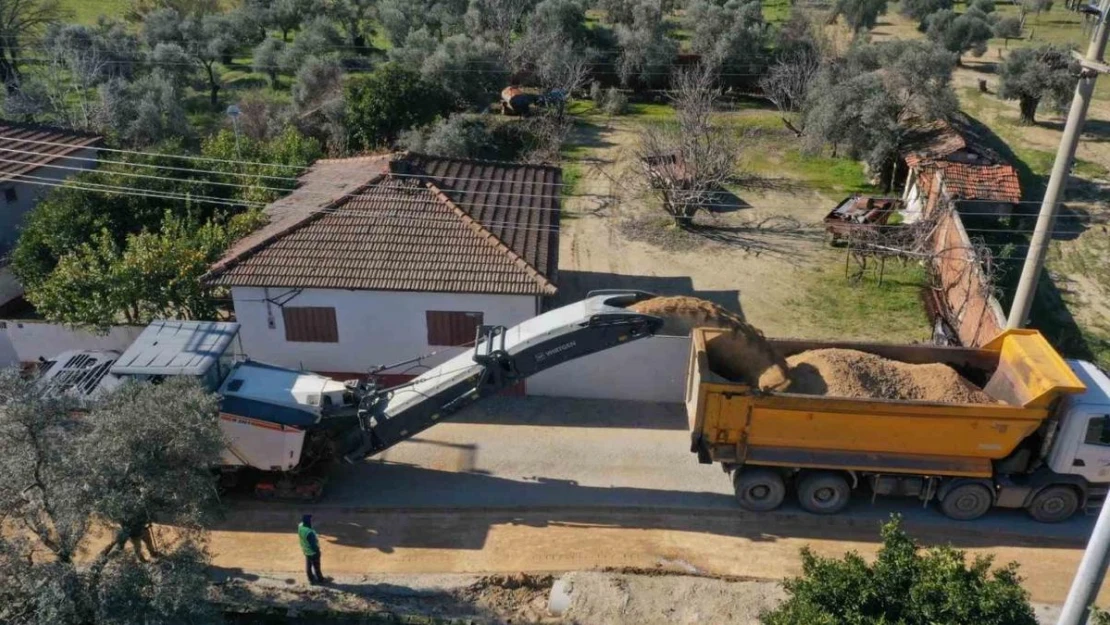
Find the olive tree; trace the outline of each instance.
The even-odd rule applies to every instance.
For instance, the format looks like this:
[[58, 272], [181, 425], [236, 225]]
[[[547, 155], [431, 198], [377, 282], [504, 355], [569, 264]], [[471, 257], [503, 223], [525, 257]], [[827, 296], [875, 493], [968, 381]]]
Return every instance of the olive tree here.
[[278, 73], [284, 59], [286, 45], [283, 40], [275, 37], [268, 37], [255, 47], [252, 53], [252, 69], [257, 72], [266, 74], [269, 78], [272, 87], [277, 87]]
[[788, 597], [777, 607], [761, 615], [762, 625], [837, 625], [841, 624], [874, 625], [897, 623], [908, 625], [930, 625], [938, 623], [975, 623], [985, 625], [1036, 625], [1037, 621], [1026, 590], [1021, 585], [1016, 562], [994, 569], [992, 557], [979, 555], [969, 562], [966, 552], [945, 546], [923, 549], [903, 530], [900, 518], [896, 517], [882, 527], [882, 546], [872, 564], [857, 553], [849, 552], [842, 559], [816, 556], [808, 547], [802, 549], [802, 574], [783, 583]]
[[175, 9], [165, 8], [149, 14], [143, 24], [143, 38], [152, 49], [160, 44], [175, 45], [185, 52], [185, 56], [196, 68], [203, 71], [208, 83], [211, 105], [216, 108], [222, 84], [216, 64], [222, 61], [236, 47], [235, 24], [229, 15], [213, 14], [183, 17]]
[[815, 150], [830, 146], [835, 156], [839, 148], [846, 148], [848, 155], [865, 161], [871, 171], [890, 184], [889, 171], [913, 124], [941, 118], [957, 110], [957, 101], [950, 84], [955, 61], [954, 55], [928, 42], [897, 40], [875, 44], [856, 45], [844, 60], [824, 65], [814, 80], [804, 110], [804, 129], [807, 148]]
[[879, 16], [885, 14], [887, 10], [887, 0], [836, 0], [830, 15], [831, 21], [843, 16], [845, 22], [857, 36], [873, 28], [877, 24]]
[[403, 45], [410, 32], [425, 29], [437, 40], [460, 32], [468, 6], [468, 0], [379, 0], [377, 11], [378, 17], [394, 46]]
[[703, 60], [720, 65], [733, 65], [750, 61], [753, 56], [761, 52], [766, 35], [761, 3], [757, 0], [729, 0], [722, 5], [706, 0], [693, 0], [686, 8], [687, 29], [691, 31], [691, 47]]
[[951, 10], [954, 5], [954, 0], [903, 0], [900, 4], [900, 12], [904, 15], [920, 22], [924, 20], [927, 16], [941, 10]]
[[0, 5], [0, 79], [6, 87], [9, 93], [17, 90], [22, 77], [20, 66], [23, 58], [29, 56], [24, 48], [38, 37], [47, 26], [57, 23], [67, 15], [61, 0], [5, 0]]
[[523, 29], [526, 17], [536, 5], [536, 0], [470, 0], [465, 19], [466, 28], [472, 35], [484, 38], [497, 44], [508, 58], [514, 37]]
[[1022, 37], [1022, 26], [1020, 18], [1013, 16], [1007, 16], [996, 21], [993, 26], [993, 35], [997, 38], [1003, 38], [1004, 42], [1004, 47], [1008, 48], [1008, 44], [1009, 40]]
[[[211, 468], [218, 463], [223, 441], [217, 425], [216, 398], [185, 378], [172, 378], [160, 385], [128, 384], [81, 412], [64, 396], [12, 370], [0, 371], [0, 435], [5, 439], [5, 453], [0, 456], [0, 502], [7, 530], [0, 537], [0, 622], [16, 624], [101, 625], [141, 622], [156, 625], [189, 622], [218, 622], [221, 616], [207, 600], [207, 560], [201, 528], [217, 504]], [[101, 528], [108, 531], [85, 560], [78, 560], [78, 551]], [[152, 523], [172, 525], [175, 531], [159, 535], [159, 544], [152, 539]], [[139, 539], [144, 537], [149, 557], [143, 551]]]
[[977, 57], [983, 55], [987, 49], [987, 43], [993, 36], [992, 25], [986, 14], [973, 8], [962, 14], [957, 14], [951, 10], [942, 10], [928, 16], [925, 21], [927, 37], [951, 52], [957, 54], [957, 66], [961, 55], [969, 52]]
[[1040, 47], [1017, 49], [1008, 55], [999, 68], [1000, 78], [999, 96], [1005, 99], [1018, 100], [1021, 124], [1035, 124], [1038, 107], [1043, 100], [1048, 100], [1055, 108], [1063, 109], [1070, 100], [1078, 79], [1079, 66], [1065, 47], [1045, 45]]
[[639, 3], [633, 7], [631, 24], [620, 24], [615, 28], [620, 54], [616, 70], [623, 84], [628, 85], [635, 79], [648, 83], [666, 75], [678, 52], [678, 45], [668, 34], [662, 11], [658, 5], [649, 3]]

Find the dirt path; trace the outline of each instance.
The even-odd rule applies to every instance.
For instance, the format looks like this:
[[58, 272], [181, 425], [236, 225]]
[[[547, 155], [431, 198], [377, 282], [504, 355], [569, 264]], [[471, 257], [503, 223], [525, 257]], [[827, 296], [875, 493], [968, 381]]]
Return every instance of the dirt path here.
[[[674, 295], [695, 295], [740, 313], [770, 336], [808, 336], [812, 329], [785, 312], [796, 293], [780, 285], [794, 283], [814, 267], [838, 261], [841, 255], [824, 245], [821, 233], [812, 231], [834, 201], [814, 193], [754, 192], [743, 194], [741, 209], [713, 215], [715, 227], [712, 239], [668, 230], [668, 218], [637, 191], [626, 175], [631, 145], [635, 141], [634, 122], [619, 118], [607, 123], [601, 120], [580, 126], [573, 143], [584, 146], [595, 163], [584, 167], [574, 197], [565, 199], [560, 241], [560, 301], [575, 301], [594, 288], [632, 288]], [[798, 231], [801, 224], [811, 226], [805, 231]], [[589, 193], [597, 197], [578, 197]]]
[[[704, 573], [776, 580], [800, 572], [799, 549], [806, 544], [821, 555], [837, 555], [853, 549], [868, 557], [876, 551], [877, 528], [848, 519], [782, 515], [735, 517], [728, 515], [685, 513], [677, 531], [671, 514], [636, 511], [583, 513], [580, 521], [550, 522], [544, 512], [363, 512], [348, 509], [321, 512], [316, 518], [323, 541], [324, 572], [333, 575], [440, 573], [557, 572], [611, 567], [645, 569], [676, 565]], [[1075, 544], [1028, 541], [977, 530], [972, 523], [965, 534], [909, 527], [922, 542], [952, 542], [972, 553], [994, 553], [998, 562], [1018, 561], [1027, 587], [1036, 602], [1062, 603], [1082, 552]], [[243, 571], [285, 571], [291, 580], [302, 581], [303, 560], [298, 552], [292, 514], [263, 509], [232, 512], [229, 522], [253, 529], [249, 532], [218, 530], [211, 534], [210, 546], [216, 566], [231, 576]], [[480, 549], [458, 549], [451, 546], [459, 536], [484, 534]], [[421, 547], [392, 546], [407, 543]], [[1105, 588], [1102, 597], [1110, 600]]]

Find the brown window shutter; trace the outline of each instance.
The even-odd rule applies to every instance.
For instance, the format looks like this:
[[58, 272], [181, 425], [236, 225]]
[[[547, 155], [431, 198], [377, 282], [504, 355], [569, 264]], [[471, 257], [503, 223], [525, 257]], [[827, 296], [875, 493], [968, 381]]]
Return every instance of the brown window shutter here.
[[426, 311], [426, 318], [428, 341], [429, 346], [465, 346], [473, 344], [478, 326], [483, 324], [483, 313], [479, 312], [444, 311]]
[[338, 343], [338, 332], [335, 309], [331, 307], [282, 307], [286, 340], [292, 342], [315, 342]]

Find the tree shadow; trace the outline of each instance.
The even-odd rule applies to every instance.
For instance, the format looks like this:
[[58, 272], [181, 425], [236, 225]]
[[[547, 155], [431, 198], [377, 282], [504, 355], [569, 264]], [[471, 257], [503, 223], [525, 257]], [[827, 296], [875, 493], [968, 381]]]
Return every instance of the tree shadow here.
[[568, 147], [577, 147], [599, 149], [610, 148], [617, 145], [605, 137], [609, 130], [606, 126], [601, 125], [587, 119], [580, 118], [575, 120], [571, 134], [567, 142]]
[[1032, 171], [1028, 164], [1017, 155], [1004, 140], [1000, 137], [988, 126], [972, 115], [965, 111], [961, 113], [965, 118], [968, 127], [974, 135], [973, 139], [982, 142], [985, 146], [994, 150], [1001, 158], [1003, 162], [1011, 164], [1017, 171], [1022, 188], [1022, 198], [1042, 197], [1046, 179]]
[[813, 249], [823, 243], [825, 236], [824, 230], [805, 225], [792, 217], [782, 216], [774, 216], [760, 220], [748, 220], [743, 223], [733, 224], [696, 222], [688, 229], [689, 233], [702, 239], [738, 248], [758, 256], [764, 254], [776, 256], [793, 263], [806, 262], [812, 255], [806, 248]]
[[[1085, 121], [1081, 135], [1083, 141], [1104, 142], [1110, 141], [1110, 120], [1091, 119], [1089, 118]], [[1056, 131], [1062, 131], [1066, 122], [1062, 120], [1047, 120], [1038, 122], [1037, 126]]]
[[[739, 509], [730, 494], [631, 487], [582, 485], [576, 481], [535, 476], [515, 480], [483, 473], [463, 473], [377, 459], [344, 468], [336, 474], [331, 490], [333, 500], [349, 501], [352, 495], [368, 502], [365, 506], [237, 502], [233, 511], [213, 529], [226, 532], [285, 533], [294, 536], [297, 521], [305, 509], [311, 509], [326, 552], [329, 544], [369, 549], [388, 554], [400, 549], [480, 550], [485, 547], [491, 530], [498, 526], [584, 528], [597, 527], [674, 531], [742, 538], [755, 542], [773, 542], [785, 537], [879, 542], [878, 526], [893, 514], [902, 514], [910, 531], [944, 537], [940, 540], [961, 547], [994, 547], [1002, 545], [1080, 546], [1089, 534], [1094, 520], [1083, 515], [1052, 526], [1038, 523], [1019, 510], [991, 510], [989, 516], [972, 523], [953, 522], [915, 500], [857, 495], [847, 512], [831, 518], [803, 512], [792, 500], [775, 512], [755, 513]], [[707, 479], [726, 479], [715, 466], [704, 466]]]
[[[687, 417], [681, 405], [649, 402], [604, 402], [599, 400], [542, 396], [526, 396], [522, 397], [494, 397], [483, 401], [481, 405], [463, 411], [451, 419], [453, 423], [602, 428], [624, 428], [640, 430], [664, 430], [685, 431], [688, 427]], [[469, 448], [468, 452], [473, 457], [474, 450]], [[444, 444], [427, 440], [430, 444]], [[426, 442], [419, 439], [412, 439], [418, 442]]]

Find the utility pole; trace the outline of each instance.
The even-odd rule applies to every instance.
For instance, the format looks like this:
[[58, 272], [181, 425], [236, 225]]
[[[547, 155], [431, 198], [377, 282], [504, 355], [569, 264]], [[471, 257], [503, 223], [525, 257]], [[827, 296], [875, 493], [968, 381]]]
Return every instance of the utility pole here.
[[1104, 579], [1110, 554], [1110, 505], [1104, 503], [1082, 559], [1056, 625], [1086, 625], [1091, 607], [1095, 601]]
[[1007, 324], [1007, 328], [1021, 328], [1027, 322], [1039, 279], [1042, 272], [1048, 245], [1054, 228], [1056, 214], [1074, 158], [1093, 92], [1098, 74], [1110, 72], [1110, 68], [1102, 61], [1107, 42], [1107, 14], [1110, 9], [1110, 0], [1102, 0], [1098, 10], [1098, 23], [1085, 57], [1080, 59], [1082, 70], [1040, 210]]

